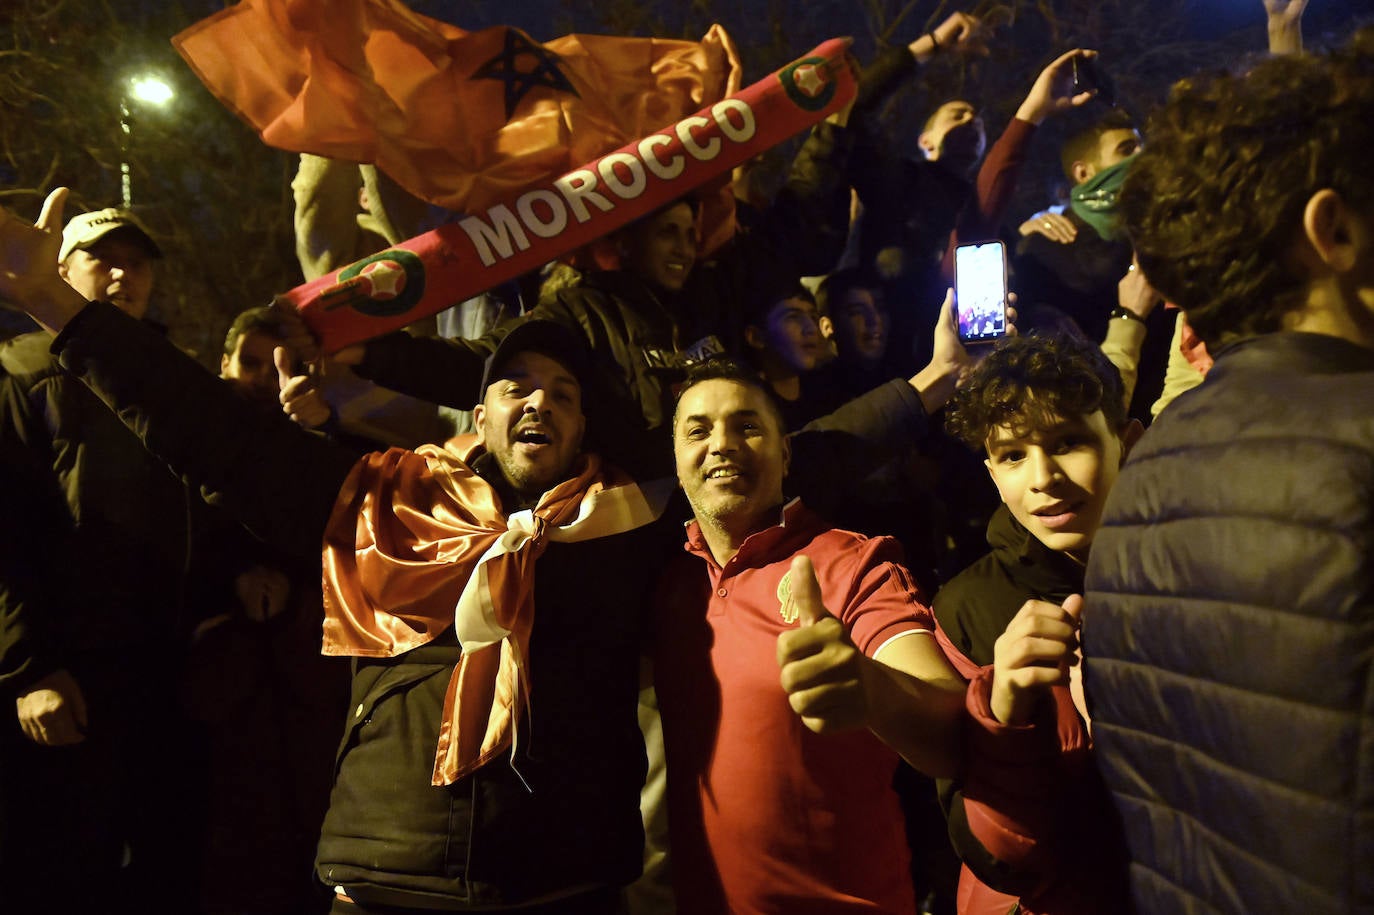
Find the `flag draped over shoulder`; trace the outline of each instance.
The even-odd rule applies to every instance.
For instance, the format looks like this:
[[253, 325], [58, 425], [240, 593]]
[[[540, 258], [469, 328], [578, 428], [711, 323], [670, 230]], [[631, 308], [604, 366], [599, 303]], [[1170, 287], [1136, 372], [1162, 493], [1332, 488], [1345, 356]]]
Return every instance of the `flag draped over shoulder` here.
[[670, 479], [637, 485], [594, 455], [581, 455], [571, 469], [572, 476], [544, 493], [535, 507], [507, 514], [492, 487], [472, 470], [470, 462], [482, 448], [423, 446], [415, 452], [395, 448], [361, 458], [344, 484], [325, 532], [323, 554], [324, 654], [389, 659], [428, 643], [452, 625], [462, 647], [462, 656], [450, 677], [438, 735], [432, 784], [450, 784], [514, 745], [518, 717], [531, 701], [529, 648], [534, 628], [535, 565], [549, 543], [571, 543], [616, 535], [651, 523], [662, 515], [674, 487]]
[[414, 196], [456, 211], [475, 212], [657, 130], [740, 89], [739, 59], [725, 30], [714, 25], [701, 42], [572, 34], [541, 45], [515, 28], [499, 27], [472, 32], [414, 13], [397, 0], [244, 0], [178, 34], [172, 42], [208, 88], [276, 148], [375, 165]]

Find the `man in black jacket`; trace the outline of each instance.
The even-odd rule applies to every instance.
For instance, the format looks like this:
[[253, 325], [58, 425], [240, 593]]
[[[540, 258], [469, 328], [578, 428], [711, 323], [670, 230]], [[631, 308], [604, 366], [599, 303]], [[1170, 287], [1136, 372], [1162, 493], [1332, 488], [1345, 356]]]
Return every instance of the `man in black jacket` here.
[[[175, 703], [175, 675], [188, 631], [187, 614], [205, 594], [197, 589], [209, 580], [198, 541], [206, 520], [193, 497], [84, 386], [64, 373], [50, 350], [52, 334], [39, 330], [0, 344], [0, 366], [9, 377], [0, 395], [0, 439], [25, 451], [44, 472], [37, 486], [60, 493], [54, 521], [38, 522], [39, 503], [22, 525], [60, 531], [43, 544], [52, 556], [65, 556], [65, 570], [51, 570], [40, 586], [42, 601], [0, 598], [0, 642], [5, 642], [0, 667], [24, 672], [7, 683], [11, 714], [0, 734], [0, 762], [7, 770], [0, 783], [12, 806], [0, 826], [15, 853], [4, 855], [0, 884], [0, 907], [17, 911], [174, 911], [195, 870], [191, 836], [197, 807], [189, 751], [195, 740]], [[149, 307], [160, 250], [140, 221], [126, 210], [108, 209], [76, 215], [64, 228], [59, 245], [47, 251], [68, 287], [142, 320]]]
[[349, 717], [317, 858], [317, 875], [337, 890], [334, 912], [503, 910], [607, 915], [617, 909], [620, 887], [639, 874], [642, 845], [638, 798], [645, 763], [636, 715], [641, 610], [668, 545], [681, 537], [673, 524], [654, 524], [670, 489], [635, 486], [582, 452], [581, 382], [589, 371], [578, 341], [550, 322], [526, 322], [506, 336], [486, 364], [477, 446], [467, 451], [388, 452], [363, 458], [250, 403], [118, 311], [51, 283], [43, 290], [6, 289], [18, 299], [66, 303], [40, 321], [59, 334], [52, 346], [67, 371], [109, 397], [146, 445], [267, 542], [304, 558], [327, 553], [326, 652], [358, 657]]
[[1149, 281], [1181, 308], [1216, 360], [1202, 385], [1176, 399], [1137, 447], [1116, 485], [1089, 561], [1084, 629], [1085, 679], [1093, 716], [1096, 757], [1122, 818], [1132, 859], [1131, 890], [1139, 913], [1374, 912], [1374, 798], [1368, 789], [1374, 773], [1374, 578], [1369, 546], [1374, 538], [1374, 186], [1367, 171], [1374, 130], [1374, 32], [1365, 29], [1348, 49], [1317, 57], [1284, 57], [1179, 85], [1155, 121], [1119, 199], [1125, 226]]

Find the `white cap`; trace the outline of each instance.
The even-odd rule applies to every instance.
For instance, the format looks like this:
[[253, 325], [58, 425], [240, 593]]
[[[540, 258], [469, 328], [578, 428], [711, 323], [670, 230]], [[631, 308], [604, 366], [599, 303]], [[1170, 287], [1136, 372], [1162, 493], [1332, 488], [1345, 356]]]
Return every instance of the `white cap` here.
[[64, 262], [75, 249], [86, 249], [113, 231], [124, 230], [146, 248], [151, 257], [161, 257], [162, 253], [145, 226], [130, 211], [114, 208], [107, 208], [97, 211], [84, 213], [72, 218], [64, 228], [58, 262]]

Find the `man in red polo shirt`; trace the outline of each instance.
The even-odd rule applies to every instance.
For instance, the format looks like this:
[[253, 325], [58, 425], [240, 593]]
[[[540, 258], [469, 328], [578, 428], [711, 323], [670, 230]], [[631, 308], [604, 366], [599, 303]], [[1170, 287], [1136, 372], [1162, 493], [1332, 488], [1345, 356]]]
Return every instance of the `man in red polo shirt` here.
[[667, 572], [658, 602], [655, 672], [667, 752], [672, 870], [681, 913], [876, 912], [915, 913], [903, 823], [891, 780], [900, 753], [921, 770], [940, 775], [953, 765], [963, 685], [930, 636], [934, 626], [893, 541], [833, 529], [795, 500], [784, 505], [783, 484], [790, 453], [779, 413], [757, 377], [736, 364], [715, 360], [691, 376], [678, 402], [673, 428], [677, 475], [697, 518], [688, 527], [687, 551]]

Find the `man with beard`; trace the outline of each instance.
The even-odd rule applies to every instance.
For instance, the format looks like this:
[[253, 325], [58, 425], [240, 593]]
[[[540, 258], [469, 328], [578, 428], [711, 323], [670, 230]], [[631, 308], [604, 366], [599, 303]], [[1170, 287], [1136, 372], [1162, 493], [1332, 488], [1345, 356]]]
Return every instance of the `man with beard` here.
[[[620, 888], [641, 871], [642, 835], [638, 799], [645, 764], [636, 714], [641, 609], [650, 591], [668, 542], [681, 536], [670, 524], [656, 524], [671, 489], [640, 487], [582, 449], [582, 390], [590, 368], [581, 342], [551, 322], [526, 322], [510, 330], [488, 360], [480, 387], [476, 442], [469, 448], [373, 453], [363, 458], [237, 396], [161, 339], [102, 302], [88, 302], [43, 266], [56, 247], [51, 234], [3, 215], [0, 232], [7, 267], [0, 288], [58, 336], [51, 343], [67, 375], [94, 388], [155, 454], [267, 542], [302, 558], [325, 556], [325, 652], [357, 659], [349, 716], [315, 864], [322, 883], [337, 888], [333, 912], [519, 910], [529, 915], [609, 915], [618, 907]], [[65, 195], [51, 196], [38, 225], [51, 225]]]
[[687, 915], [808, 911], [915, 913], [902, 813], [891, 782], [900, 754], [928, 774], [948, 774], [954, 765], [963, 686], [932, 638], [933, 623], [893, 541], [836, 530], [782, 491], [791, 453], [778, 409], [758, 375], [730, 360], [711, 360], [691, 372], [677, 406], [672, 429], [677, 476], [696, 517], [688, 527], [687, 551], [670, 566], [654, 606], [656, 623], [655, 679], [664, 726], [673, 875], [679, 911]]
[[[319, 877], [342, 890], [335, 912], [525, 908], [527, 915], [611, 912], [619, 885], [639, 874], [642, 837], [637, 797], [645, 765], [636, 715], [640, 618], [665, 554], [681, 544], [681, 528], [656, 523], [670, 488], [635, 485], [578, 448], [585, 426], [581, 404], [590, 366], [559, 324], [532, 320], [509, 329], [486, 364], [477, 447], [463, 453], [442, 449], [353, 456], [238, 397], [115, 309], [88, 301], [42, 269], [52, 237], [5, 214], [0, 219], [0, 290], [59, 335], [53, 345], [67, 374], [93, 388], [147, 447], [266, 541], [305, 557], [326, 546], [326, 652], [359, 657], [349, 722], [317, 861]], [[940, 360], [926, 375], [893, 383], [919, 420], [945, 400], [968, 357], [953, 337], [952, 319]], [[872, 410], [879, 444], [910, 436], [912, 419]], [[49, 226], [66, 193], [51, 195], [38, 226]]]

